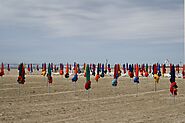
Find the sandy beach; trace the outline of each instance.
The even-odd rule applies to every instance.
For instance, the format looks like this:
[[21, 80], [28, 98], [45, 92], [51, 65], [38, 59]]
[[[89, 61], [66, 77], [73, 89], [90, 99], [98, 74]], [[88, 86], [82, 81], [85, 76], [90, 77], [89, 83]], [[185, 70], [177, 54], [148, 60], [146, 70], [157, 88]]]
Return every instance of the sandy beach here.
[[100, 78], [98, 83], [95, 81], [93, 76], [91, 76], [92, 86], [88, 93], [84, 88], [85, 80], [84, 76], [79, 76], [79, 79], [76, 84], [71, 81], [72, 76], [68, 79], [67, 79], [60, 75], [53, 75], [53, 81], [48, 94], [47, 78], [40, 75], [40, 72], [35, 72], [32, 74], [26, 75], [26, 81], [24, 85], [20, 85], [16, 82], [18, 74], [16, 69], [8, 73], [6, 70], [6, 75], [0, 78], [0, 123], [12, 122], [19, 123], [25, 122], [36, 123], [46, 122], [59, 123], [150, 123], [185, 123], [185, 80], [180, 78], [175, 79], [178, 85], [178, 94], [176, 97], [170, 96], [169, 89], [169, 78], [160, 77], [160, 81], [157, 85], [157, 92], [154, 91], [154, 79], [149, 77], [148, 78], [140, 77], [140, 83], [138, 86], [138, 95], [137, 92], [137, 85], [128, 77], [119, 77], [117, 87], [112, 87], [111, 82], [113, 78], [107, 75], [103, 78]]

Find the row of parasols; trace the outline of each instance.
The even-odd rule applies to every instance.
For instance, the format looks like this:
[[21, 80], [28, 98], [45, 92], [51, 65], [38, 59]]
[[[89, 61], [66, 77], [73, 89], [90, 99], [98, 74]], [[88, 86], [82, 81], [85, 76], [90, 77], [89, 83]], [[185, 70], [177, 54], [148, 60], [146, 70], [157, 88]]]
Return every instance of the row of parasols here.
[[[72, 70], [74, 74], [74, 77], [72, 77], [72, 82], [77, 82], [79, 74], [83, 73], [86, 78], [86, 82], [84, 86], [86, 90], [90, 89], [91, 87], [91, 82], [90, 77], [91, 75], [95, 76], [95, 79], [98, 83], [99, 78], [104, 77], [107, 73], [111, 73], [111, 71], [113, 71], [113, 75], [112, 86], [117, 86], [118, 82], [118, 79], [121, 75], [121, 73], [125, 74], [127, 73], [130, 78], [133, 78], [133, 82], [137, 84], [139, 84], [139, 77], [142, 76], [148, 77], [150, 73], [151, 75], [152, 73], [154, 80], [155, 84], [159, 82], [160, 77], [163, 76], [164, 78], [164, 74], [168, 71], [166, 71], [167, 66], [164, 64], [161, 65], [157, 63], [152, 65], [144, 64], [138, 65], [140, 64], [123, 64], [122, 69], [120, 64], [115, 64], [113, 68], [112, 68], [110, 64], [104, 64], [98, 63], [97, 65], [95, 64], [85, 64], [85, 62], [82, 69], [81, 69], [79, 64], [75, 63], [74, 63], [73, 67], [67, 63], [65, 67], [65, 74], [64, 71], [64, 65], [60, 63], [59, 68], [55, 65], [49, 63], [47, 68], [46, 63], [42, 63], [42, 70], [41, 75], [46, 76], [47, 76], [48, 80], [48, 83], [51, 84], [52, 82], [52, 72], [59, 72], [60, 75], [64, 75], [66, 77], [64, 78], [69, 78], [69, 70], [71, 71]], [[170, 70], [169, 72], [170, 76], [170, 93], [174, 95], [177, 95], [177, 88], [178, 88], [177, 84], [175, 80], [176, 76], [176, 73], [180, 74], [180, 69], [182, 69], [182, 76], [185, 80], [185, 66], [184, 64], [181, 68], [179, 65], [173, 66], [175, 65], [171, 64], [168, 66]], [[20, 85], [25, 83], [25, 65], [22, 63], [18, 65], [19, 75], [17, 81]], [[27, 68], [28, 72], [33, 72], [33, 65], [28, 63]], [[0, 76], [2, 76], [5, 74], [4, 71], [4, 64], [2, 63], [1, 67]], [[10, 65], [8, 63], [7, 67], [7, 70], [10, 71]], [[39, 71], [39, 65], [36, 65], [36, 70]]]

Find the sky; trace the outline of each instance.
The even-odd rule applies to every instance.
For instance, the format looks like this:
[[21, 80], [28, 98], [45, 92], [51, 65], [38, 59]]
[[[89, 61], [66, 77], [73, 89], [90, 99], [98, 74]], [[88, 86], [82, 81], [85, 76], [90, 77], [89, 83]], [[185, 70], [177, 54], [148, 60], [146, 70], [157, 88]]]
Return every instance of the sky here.
[[109, 63], [123, 63], [127, 62], [132, 63], [163, 63], [166, 59], [175, 64], [185, 61], [184, 54], [184, 4], [183, 0], [0, 0], [0, 62], [11, 63], [17, 63], [21, 62], [30, 63], [41, 63], [46, 62], [61, 63], [72, 62], [85, 63], [92, 63], [105, 62], [107, 58]]

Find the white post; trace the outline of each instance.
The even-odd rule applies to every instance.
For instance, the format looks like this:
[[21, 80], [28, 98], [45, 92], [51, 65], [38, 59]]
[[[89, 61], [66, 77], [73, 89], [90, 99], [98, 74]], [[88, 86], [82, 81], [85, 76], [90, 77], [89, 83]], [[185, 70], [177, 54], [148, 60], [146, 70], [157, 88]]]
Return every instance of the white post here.
[[76, 82], [74, 82], [73, 87], [74, 85], [75, 96], [77, 96], [76, 91]]
[[173, 90], [174, 102], [175, 105], [175, 94]]
[[50, 93], [50, 83], [48, 81], [48, 93]]
[[138, 97], [138, 82], [137, 84], [137, 88], [136, 97]]
[[155, 88], [157, 88], [156, 85], [157, 87], [156, 82], [155, 80], [155, 86], [154, 91], [156, 92], [157, 89]]
[[21, 86], [20, 88], [21, 85], [19, 83], [19, 97], [20, 95], [20, 90]]

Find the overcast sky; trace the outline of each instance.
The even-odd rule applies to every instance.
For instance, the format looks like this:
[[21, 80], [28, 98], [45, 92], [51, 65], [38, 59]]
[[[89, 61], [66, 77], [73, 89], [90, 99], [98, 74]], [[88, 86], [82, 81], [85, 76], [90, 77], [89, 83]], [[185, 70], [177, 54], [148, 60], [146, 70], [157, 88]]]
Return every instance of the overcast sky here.
[[72, 63], [75, 61], [81, 63], [85, 62], [90, 63], [105, 62], [105, 58], [111, 63], [123, 63], [127, 62], [132, 63], [151, 63], [158, 62], [163, 63], [166, 59], [176, 64], [184, 60], [184, 37], [183, 32], [184, 15], [183, 0], [0, 0], [0, 58], [1, 62], [12, 63], [26, 62], [33, 63], [51, 62], [58, 63], [62, 62], [64, 63], [68, 62]]

